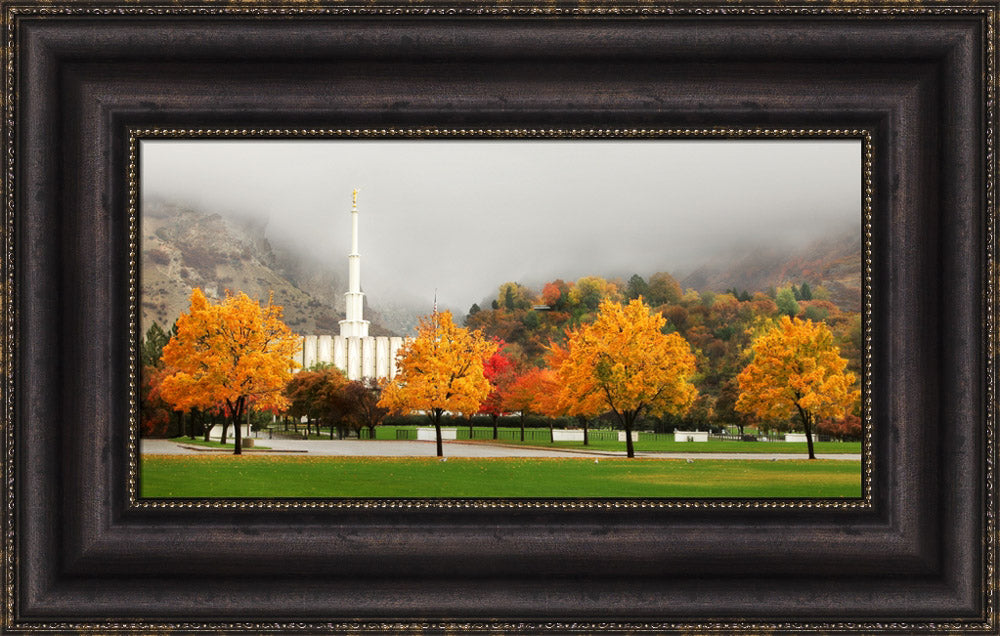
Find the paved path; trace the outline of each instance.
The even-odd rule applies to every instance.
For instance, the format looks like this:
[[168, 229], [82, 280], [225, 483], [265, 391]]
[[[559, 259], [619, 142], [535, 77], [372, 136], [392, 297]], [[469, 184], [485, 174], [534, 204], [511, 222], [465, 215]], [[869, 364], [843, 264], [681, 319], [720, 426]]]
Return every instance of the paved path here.
[[[286, 451], [288, 455], [357, 456], [436, 456], [436, 446], [435, 442], [415, 441], [299, 440], [273, 439], [260, 439], [255, 442], [277, 451]], [[445, 442], [445, 455], [453, 457], [574, 457], [580, 455], [575, 452], [545, 449], [526, 448]], [[194, 450], [167, 440], [142, 440], [141, 452], [149, 454], [200, 454], [213, 451]]]
[[[260, 438], [256, 442], [277, 451], [287, 451], [290, 456], [312, 455], [333, 456], [436, 456], [436, 446], [434, 442], [414, 441], [303, 440], [269, 439]], [[625, 451], [587, 450], [583, 449], [563, 450], [490, 444], [481, 442], [469, 443], [444, 441], [444, 455], [453, 457], [625, 457]], [[652, 453], [639, 451], [635, 454], [639, 457], [670, 459], [712, 460], [727, 459], [760, 460], [780, 460], [805, 459], [804, 455], [792, 453]], [[148, 454], [203, 454], [211, 451], [191, 450], [168, 440], [156, 439], [143, 439], [141, 443], [141, 452]], [[817, 454], [818, 459], [850, 460], [857, 461], [861, 459], [860, 454]]]

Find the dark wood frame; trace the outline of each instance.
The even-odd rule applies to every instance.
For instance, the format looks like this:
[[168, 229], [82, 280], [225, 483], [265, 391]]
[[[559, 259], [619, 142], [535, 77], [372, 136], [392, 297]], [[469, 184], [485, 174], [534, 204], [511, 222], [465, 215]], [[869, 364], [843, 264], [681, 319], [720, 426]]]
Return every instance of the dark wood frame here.
[[[735, 630], [996, 631], [996, 459], [995, 113], [997, 4], [993, 3], [789, 7], [741, 4], [478, 6], [410, 4], [194, 7], [181, 4], [48, 4], [0, 0], [5, 28], [4, 199], [4, 627], [7, 631], [168, 629], [252, 631], [449, 629], [469, 631]], [[136, 255], [129, 247], [128, 129], [154, 126], [243, 129], [520, 128], [831, 128], [869, 130], [873, 140], [872, 311], [865, 317], [874, 390], [864, 399], [873, 427], [872, 505], [854, 507], [825, 502], [708, 501], [662, 506], [589, 505], [584, 501], [544, 507], [446, 501], [333, 506], [279, 505], [133, 506], [128, 498], [128, 427], [135, 352], [129, 337], [137, 300], [128, 293]]]

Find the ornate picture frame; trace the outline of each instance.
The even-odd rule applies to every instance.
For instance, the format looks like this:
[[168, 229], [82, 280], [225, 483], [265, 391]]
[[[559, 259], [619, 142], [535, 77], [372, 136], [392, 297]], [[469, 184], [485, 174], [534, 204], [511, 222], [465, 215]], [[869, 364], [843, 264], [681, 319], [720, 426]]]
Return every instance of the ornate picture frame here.
[[[992, 631], [996, 629], [996, 154], [996, 4], [989, 2], [788, 6], [699, 2], [670, 4], [321, 4], [51, 3], [5, 1], [4, 226], [4, 629], [8, 631], [533, 631]], [[865, 144], [866, 268], [871, 280], [865, 305], [866, 423], [866, 497], [851, 506], [820, 500], [637, 500], [296, 500], [142, 501], [135, 498], [136, 308], [135, 132], [156, 129], [297, 138], [323, 131], [362, 138], [404, 131], [489, 137], [496, 129], [539, 137], [563, 130], [690, 131], [723, 138], [813, 130], [861, 131]]]

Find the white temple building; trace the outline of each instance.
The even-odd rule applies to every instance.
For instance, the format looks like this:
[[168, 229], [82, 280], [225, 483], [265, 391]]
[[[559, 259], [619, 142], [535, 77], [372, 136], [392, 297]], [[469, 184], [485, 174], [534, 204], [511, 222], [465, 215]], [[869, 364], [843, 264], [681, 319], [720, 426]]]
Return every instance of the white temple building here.
[[396, 373], [395, 355], [403, 345], [405, 339], [401, 337], [373, 337], [368, 335], [369, 321], [363, 319], [364, 296], [360, 284], [360, 255], [358, 249], [358, 235], [359, 213], [357, 206], [357, 188], [353, 192], [351, 213], [352, 223], [351, 251], [348, 256], [349, 270], [349, 285], [345, 297], [345, 319], [340, 322], [340, 336], [308, 335], [302, 338], [301, 348], [296, 360], [305, 370], [319, 363], [332, 364], [344, 372], [348, 379], [355, 380], [368, 377], [379, 378], [393, 378]]

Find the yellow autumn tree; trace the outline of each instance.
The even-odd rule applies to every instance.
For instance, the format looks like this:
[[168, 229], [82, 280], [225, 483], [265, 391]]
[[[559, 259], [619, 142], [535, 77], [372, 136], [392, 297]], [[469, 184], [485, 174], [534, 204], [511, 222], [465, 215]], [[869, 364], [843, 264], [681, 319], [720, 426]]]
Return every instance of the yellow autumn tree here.
[[198, 287], [192, 290], [190, 312], [181, 314], [177, 321], [177, 332], [163, 348], [162, 360], [171, 372], [161, 383], [161, 397], [179, 411], [194, 408], [221, 408], [234, 425], [235, 439], [234, 454], [241, 454], [240, 420], [251, 405], [260, 410], [281, 410], [289, 405], [283, 390], [297, 364], [291, 359], [298, 346], [298, 339], [281, 320], [282, 308], [269, 302], [265, 307], [242, 292], [234, 296], [228, 293], [221, 303], [211, 303]]
[[688, 343], [677, 333], [664, 335], [661, 330], [666, 321], [660, 313], [651, 313], [649, 307], [639, 298], [624, 306], [606, 299], [600, 303], [597, 318], [593, 323], [567, 333], [565, 360], [559, 365], [558, 372], [569, 392], [574, 392], [581, 405], [595, 393], [614, 414], [625, 431], [627, 456], [634, 457], [634, 447], [631, 434], [635, 423], [641, 415], [684, 414], [697, 396], [697, 390], [689, 380], [696, 370], [696, 361]]
[[449, 311], [435, 313], [420, 320], [417, 337], [406, 342], [397, 355], [397, 374], [383, 391], [379, 405], [395, 412], [424, 411], [435, 427], [438, 457], [443, 455], [440, 421], [445, 412], [475, 413], [490, 393], [492, 387], [484, 374], [484, 361], [496, 352], [498, 344], [484, 338], [481, 332], [456, 326]]
[[853, 409], [860, 399], [860, 390], [854, 389], [856, 378], [852, 373], [844, 372], [848, 361], [840, 356], [832, 334], [826, 324], [782, 316], [779, 324], [754, 340], [751, 346], [753, 359], [737, 377], [740, 394], [734, 407], [738, 411], [766, 419], [787, 419], [798, 413], [806, 434], [809, 458], [815, 459], [812, 430], [816, 417], [842, 417]]

